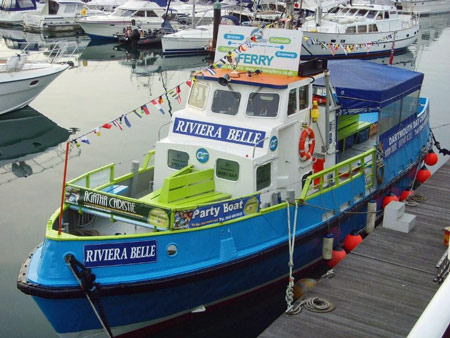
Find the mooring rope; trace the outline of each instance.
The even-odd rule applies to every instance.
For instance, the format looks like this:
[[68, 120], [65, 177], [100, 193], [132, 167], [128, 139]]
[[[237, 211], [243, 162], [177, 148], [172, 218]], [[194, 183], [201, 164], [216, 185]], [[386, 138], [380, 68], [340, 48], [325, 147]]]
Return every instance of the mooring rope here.
[[287, 210], [287, 218], [288, 234], [289, 256], [289, 260], [288, 264], [289, 268], [289, 282], [286, 291], [285, 299], [287, 304], [286, 312], [288, 313], [295, 312], [299, 309], [293, 307], [294, 297], [294, 293], [293, 289], [294, 285], [293, 268], [294, 264], [293, 259], [295, 240], [296, 226], [297, 222], [298, 206], [298, 202], [299, 201], [295, 200], [295, 204], [294, 223], [292, 227], [292, 232], [291, 232], [290, 209], [290, 205], [288, 200], [286, 200]]

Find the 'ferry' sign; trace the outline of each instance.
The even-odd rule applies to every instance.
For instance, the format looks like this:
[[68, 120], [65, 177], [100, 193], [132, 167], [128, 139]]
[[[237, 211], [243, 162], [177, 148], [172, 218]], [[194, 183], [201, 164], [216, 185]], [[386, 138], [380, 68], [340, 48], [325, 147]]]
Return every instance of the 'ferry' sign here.
[[226, 142], [234, 143], [251, 146], [254, 146], [262, 148], [264, 143], [265, 135], [264, 131], [249, 129], [212, 123], [181, 118], [175, 118], [173, 126], [173, 132], [175, 133], [210, 139]]
[[292, 76], [298, 74], [298, 69], [302, 39], [302, 32], [298, 30], [294, 30], [238, 26], [224, 25], [220, 25], [215, 56], [215, 63], [225, 59], [230, 51], [235, 64], [225, 63], [224, 68], [233, 68], [234, 65], [237, 70], [254, 70], [259, 69], [266, 73], [286, 75]]

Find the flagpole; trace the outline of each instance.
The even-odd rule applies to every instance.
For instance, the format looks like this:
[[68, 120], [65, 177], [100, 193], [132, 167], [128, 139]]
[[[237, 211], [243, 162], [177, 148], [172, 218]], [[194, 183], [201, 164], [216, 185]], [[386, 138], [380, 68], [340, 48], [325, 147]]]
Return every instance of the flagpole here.
[[66, 148], [65, 159], [64, 168], [63, 179], [62, 190], [61, 201], [59, 218], [58, 231], [58, 235], [61, 235], [62, 229], [62, 220], [64, 203], [65, 191], [66, 178], [68, 161], [69, 146], [69, 142], [66, 142]]

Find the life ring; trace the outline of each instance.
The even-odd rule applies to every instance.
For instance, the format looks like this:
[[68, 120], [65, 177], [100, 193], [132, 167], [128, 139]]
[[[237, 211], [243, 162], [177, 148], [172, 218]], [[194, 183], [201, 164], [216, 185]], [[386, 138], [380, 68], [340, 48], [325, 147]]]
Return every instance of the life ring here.
[[314, 153], [315, 143], [315, 136], [313, 130], [309, 127], [307, 127], [302, 131], [299, 143], [299, 154], [300, 158], [302, 161], [306, 161], [310, 159]]

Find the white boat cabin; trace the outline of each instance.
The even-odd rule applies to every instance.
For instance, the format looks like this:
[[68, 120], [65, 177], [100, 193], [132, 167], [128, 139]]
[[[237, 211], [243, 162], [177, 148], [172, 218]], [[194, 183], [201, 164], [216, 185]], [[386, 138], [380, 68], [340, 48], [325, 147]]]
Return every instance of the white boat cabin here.
[[[245, 72], [230, 76], [225, 70], [218, 69], [215, 75], [199, 77], [194, 83], [185, 109], [174, 114], [168, 137], [158, 142], [156, 148], [154, 190], [161, 188], [166, 177], [186, 166], [191, 165], [200, 170], [214, 168], [216, 190], [234, 197], [260, 192], [262, 205], [271, 203], [274, 192], [280, 199], [286, 199], [286, 190], [294, 190], [297, 198], [300, 194], [303, 180], [314, 172], [335, 164], [335, 112], [324, 113], [324, 107], [313, 109], [313, 91], [312, 84], [315, 78], [323, 77], [323, 73], [310, 77], [290, 77], [254, 72]], [[301, 135], [306, 137], [303, 145], [305, 153], [301, 157]], [[315, 134], [315, 147], [311, 144]], [[316, 163], [321, 163], [322, 167], [316, 167]]]
[[318, 31], [325, 33], [340, 33], [361, 34], [396, 31], [405, 28], [403, 22], [402, 17], [409, 17], [411, 16], [399, 15], [397, 8], [392, 4], [372, 4], [364, 2], [344, 5], [335, 8], [322, 18], [310, 19], [303, 27], [309, 29], [313, 27]]

